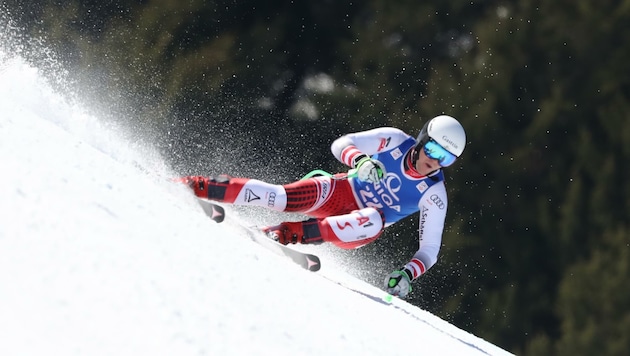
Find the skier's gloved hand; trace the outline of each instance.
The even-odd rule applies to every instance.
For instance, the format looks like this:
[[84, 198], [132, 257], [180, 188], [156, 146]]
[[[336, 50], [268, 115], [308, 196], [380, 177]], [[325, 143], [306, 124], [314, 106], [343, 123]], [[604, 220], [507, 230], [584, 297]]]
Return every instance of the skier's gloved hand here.
[[362, 154], [355, 159], [354, 167], [357, 173], [357, 177], [359, 180], [368, 182], [375, 183], [379, 181], [386, 175], [386, 171], [384, 165], [380, 161], [370, 158], [367, 154]]
[[412, 276], [412, 272], [405, 268], [403, 268], [393, 272], [385, 278], [385, 290], [390, 294], [401, 298], [405, 298], [412, 289], [411, 284]]

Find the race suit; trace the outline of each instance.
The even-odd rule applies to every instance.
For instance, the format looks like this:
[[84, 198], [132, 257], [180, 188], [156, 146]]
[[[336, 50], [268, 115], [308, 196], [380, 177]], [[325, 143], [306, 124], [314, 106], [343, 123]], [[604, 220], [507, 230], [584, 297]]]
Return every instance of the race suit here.
[[382, 211], [385, 217], [385, 226], [388, 226], [412, 214], [419, 212], [419, 248], [411, 260], [405, 267], [412, 271], [414, 280], [437, 262], [441, 242], [447, 207], [447, 198], [443, 173], [440, 169], [429, 176], [420, 176], [412, 166], [412, 151], [416, 143], [416, 139], [395, 128], [386, 127], [345, 135], [333, 142], [331, 149], [334, 156], [344, 164], [350, 165], [358, 154], [365, 153], [380, 161], [385, 167], [387, 173], [383, 180], [375, 184], [361, 181], [355, 178], [349, 178], [355, 199], [360, 208], [374, 207]]
[[384, 127], [366, 131], [348, 134], [336, 139], [331, 146], [332, 153], [341, 162], [352, 168], [358, 155], [366, 154], [379, 161], [385, 166], [386, 174], [381, 181], [374, 183], [359, 180], [353, 173], [340, 173], [333, 176], [318, 176], [283, 185], [273, 184], [254, 179], [232, 177], [223, 183], [217, 181], [208, 187], [208, 198], [237, 205], [259, 206], [278, 211], [302, 213], [314, 218], [304, 222], [304, 243], [330, 242], [342, 248], [356, 248], [366, 245], [380, 236], [384, 228], [412, 214], [419, 212], [418, 250], [405, 267], [413, 273], [414, 280], [437, 262], [447, 208], [447, 198], [443, 173], [440, 169], [427, 176], [422, 176], [413, 168], [412, 157], [416, 142], [415, 138], [396, 128]]

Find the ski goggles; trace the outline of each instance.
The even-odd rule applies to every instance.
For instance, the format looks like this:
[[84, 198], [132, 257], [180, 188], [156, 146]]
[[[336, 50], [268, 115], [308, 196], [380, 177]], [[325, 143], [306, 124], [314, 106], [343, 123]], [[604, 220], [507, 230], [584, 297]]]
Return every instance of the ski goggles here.
[[438, 161], [441, 167], [447, 167], [453, 164], [458, 157], [448, 151], [432, 139], [423, 146], [424, 151], [427, 157]]

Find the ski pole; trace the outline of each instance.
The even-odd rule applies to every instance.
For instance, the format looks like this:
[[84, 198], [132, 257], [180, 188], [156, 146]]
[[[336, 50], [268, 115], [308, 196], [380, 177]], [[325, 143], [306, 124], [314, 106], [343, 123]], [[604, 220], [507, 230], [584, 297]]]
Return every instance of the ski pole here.
[[316, 169], [306, 174], [301, 180], [304, 180], [319, 175], [327, 177], [333, 179], [339, 180], [356, 177], [357, 175], [357, 170], [355, 169], [350, 169], [348, 172], [347, 176], [337, 178], [332, 174], [325, 171], [324, 170]]

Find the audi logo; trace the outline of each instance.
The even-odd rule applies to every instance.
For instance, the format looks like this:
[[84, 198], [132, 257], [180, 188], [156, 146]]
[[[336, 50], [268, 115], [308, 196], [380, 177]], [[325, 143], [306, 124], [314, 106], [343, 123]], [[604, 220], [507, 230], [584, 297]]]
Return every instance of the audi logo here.
[[435, 203], [438, 208], [440, 209], [444, 209], [445, 207], [445, 203], [435, 194], [434, 194], [430, 196], [430, 200]]
[[271, 192], [269, 195], [268, 201], [267, 203], [268, 207], [272, 207], [271, 208], [275, 206], [276, 193], [275, 192]]

